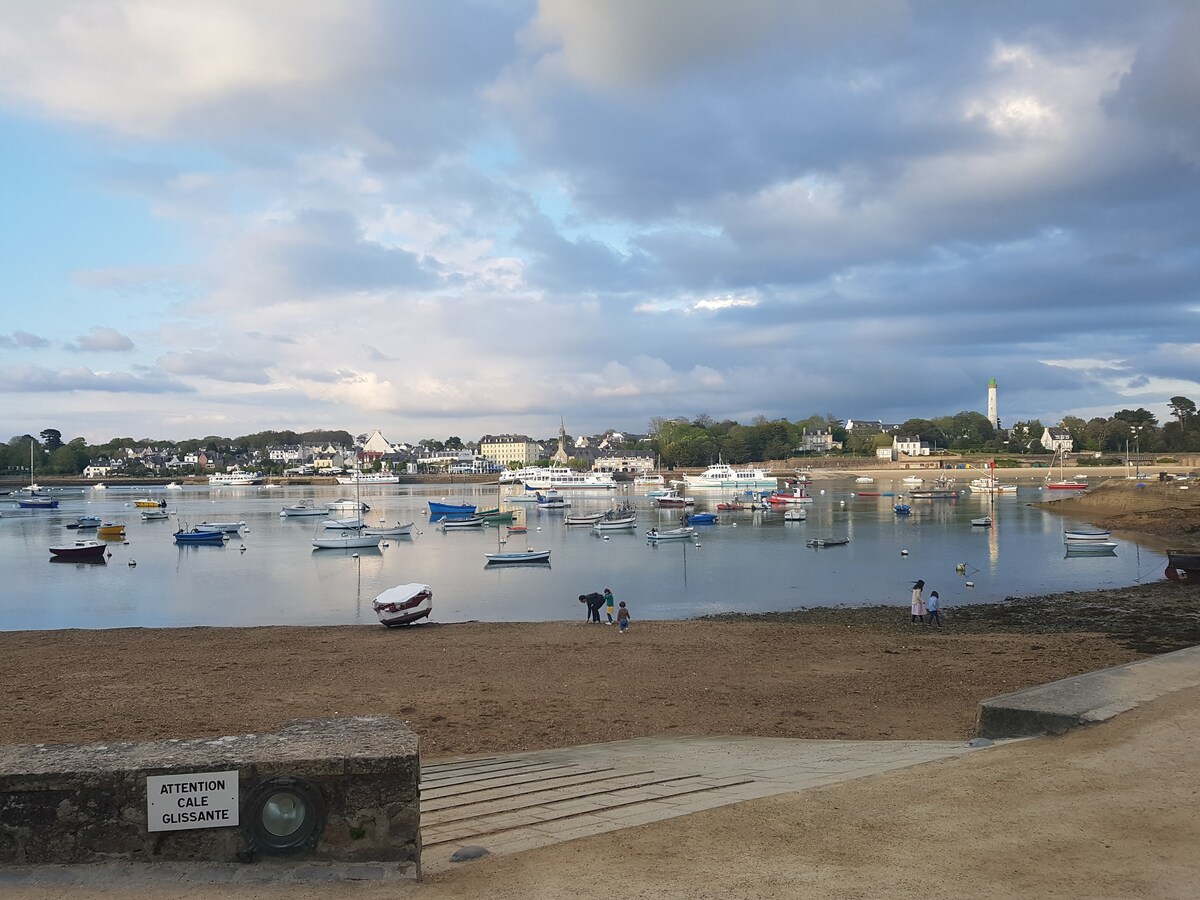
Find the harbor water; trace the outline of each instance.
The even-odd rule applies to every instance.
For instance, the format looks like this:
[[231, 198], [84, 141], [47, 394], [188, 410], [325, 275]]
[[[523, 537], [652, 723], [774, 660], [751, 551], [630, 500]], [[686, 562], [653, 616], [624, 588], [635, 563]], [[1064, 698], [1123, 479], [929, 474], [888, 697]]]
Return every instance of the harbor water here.
[[[698, 527], [695, 541], [647, 543], [645, 529], [677, 527], [682, 509], [660, 509], [626, 485], [615, 491], [571, 492], [569, 510], [546, 510], [504, 499], [522, 490], [492, 485], [385, 485], [361, 489], [369, 524], [415, 521], [413, 537], [385, 538], [377, 550], [314, 550], [310, 542], [321, 519], [280, 517], [281, 508], [309, 497], [317, 505], [353, 495], [353, 488], [250, 486], [55, 491], [57, 510], [24, 510], [0, 497], [0, 559], [8, 576], [0, 593], [0, 630], [139, 627], [376, 624], [371, 599], [396, 584], [419, 581], [434, 586], [433, 622], [582, 620], [579, 594], [610, 587], [638, 619], [682, 619], [713, 613], [775, 611], [818, 606], [892, 604], [906, 617], [911, 582], [919, 578], [940, 595], [948, 617], [955, 606], [1025, 595], [1122, 586], [1161, 577], [1165, 556], [1120, 539], [1114, 556], [1067, 556], [1061, 530], [1086, 525], [1028, 505], [1048, 496], [1035, 485], [995, 497], [963, 490], [955, 499], [907, 500], [912, 513], [899, 516], [892, 510], [904, 485], [874, 485], [884, 496], [858, 496], [853, 479], [818, 481], [804, 522], [784, 521], [783, 509], [720, 511], [718, 524]], [[506, 528], [440, 530], [428, 520], [429, 500], [514, 509], [529, 531], [508, 536]], [[106, 564], [51, 560], [48, 547], [96, 535], [66, 528], [84, 514], [127, 525], [125, 539], [110, 541]], [[564, 514], [604, 510], [614, 503], [631, 503], [639, 512], [637, 530], [597, 533], [587, 526], [564, 526]], [[223, 546], [176, 546], [173, 531], [207, 521], [246, 523]], [[499, 550], [551, 549], [550, 564], [488, 566], [483, 555]], [[144, 497], [166, 500], [169, 519], [143, 522], [133, 500]], [[697, 493], [695, 512], [711, 511], [726, 497]], [[848, 544], [812, 549], [808, 539], [843, 537]], [[991, 527], [972, 526], [971, 519], [991, 515]]]

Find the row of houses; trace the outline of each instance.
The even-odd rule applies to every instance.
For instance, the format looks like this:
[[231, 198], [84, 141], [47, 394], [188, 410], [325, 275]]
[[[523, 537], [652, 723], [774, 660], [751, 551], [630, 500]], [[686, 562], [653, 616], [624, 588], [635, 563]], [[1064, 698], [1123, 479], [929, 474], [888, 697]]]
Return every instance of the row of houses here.
[[476, 444], [454, 449], [430, 450], [424, 446], [389, 442], [379, 430], [359, 438], [351, 448], [330, 443], [280, 445], [238, 453], [201, 450], [187, 453], [155, 447], [125, 449], [119, 456], [94, 460], [84, 471], [84, 477], [99, 480], [133, 472], [163, 474], [200, 474], [233, 469], [255, 471], [267, 468], [293, 475], [337, 474], [350, 469], [380, 469], [412, 474], [440, 472], [485, 474], [526, 466], [548, 457], [564, 464], [571, 459], [594, 463], [608, 471], [641, 471], [649, 460], [613, 456], [613, 448], [630, 438], [622, 432], [610, 431], [597, 438], [568, 439], [561, 425], [558, 441], [539, 441], [522, 434], [486, 435]]

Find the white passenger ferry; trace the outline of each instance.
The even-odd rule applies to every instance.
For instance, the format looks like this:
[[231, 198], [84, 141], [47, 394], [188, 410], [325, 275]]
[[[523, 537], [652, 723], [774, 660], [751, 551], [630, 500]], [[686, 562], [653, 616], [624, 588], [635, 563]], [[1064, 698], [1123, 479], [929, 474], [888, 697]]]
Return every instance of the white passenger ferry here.
[[244, 486], [261, 484], [263, 480], [263, 472], [246, 472], [233, 471], [225, 473], [215, 473], [208, 476], [208, 482], [210, 486]]
[[363, 485], [386, 484], [398, 484], [400, 480], [398, 475], [388, 472], [380, 472], [368, 473], [352, 472], [348, 474], [336, 476], [337, 484], [350, 485], [359, 484]]
[[613, 489], [617, 486], [611, 474], [604, 472], [579, 472], [563, 467], [550, 467], [529, 470], [522, 480], [528, 490], [596, 489]]
[[761, 468], [735, 468], [723, 462], [709, 466], [703, 473], [696, 475], [685, 475], [683, 481], [689, 490], [770, 490], [778, 487], [778, 479]]

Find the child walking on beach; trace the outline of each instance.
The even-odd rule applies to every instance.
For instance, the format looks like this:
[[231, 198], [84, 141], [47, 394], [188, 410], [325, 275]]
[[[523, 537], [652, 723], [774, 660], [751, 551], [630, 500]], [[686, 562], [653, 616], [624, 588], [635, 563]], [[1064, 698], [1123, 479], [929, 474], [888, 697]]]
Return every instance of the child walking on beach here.
[[917, 580], [913, 585], [911, 599], [911, 623], [916, 624], [919, 620], [921, 624], [925, 624], [926, 607], [922, 593], [925, 584], [923, 580]]
[[932, 591], [926, 606], [929, 617], [929, 625], [936, 624], [940, 629], [941, 625], [939, 610], [940, 608], [940, 601], [938, 591]]
[[607, 624], [612, 625], [614, 621], [614, 596], [610, 588], [605, 587], [603, 594], [606, 606]]
[[620, 632], [625, 633], [628, 628], [630, 621], [630, 615], [625, 602], [621, 600], [617, 613], [617, 619], [619, 624]]

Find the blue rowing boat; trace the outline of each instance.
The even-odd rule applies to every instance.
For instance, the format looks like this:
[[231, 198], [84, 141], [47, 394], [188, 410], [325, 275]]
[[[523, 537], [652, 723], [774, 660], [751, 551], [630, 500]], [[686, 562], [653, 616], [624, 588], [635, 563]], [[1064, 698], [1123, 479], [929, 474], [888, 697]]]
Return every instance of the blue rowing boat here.
[[430, 521], [435, 522], [447, 517], [456, 518], [470, 518], [474, 516], [476, 509], [476, 505], [462, 504], [450, 504], [433, 501], [429, 501]]

